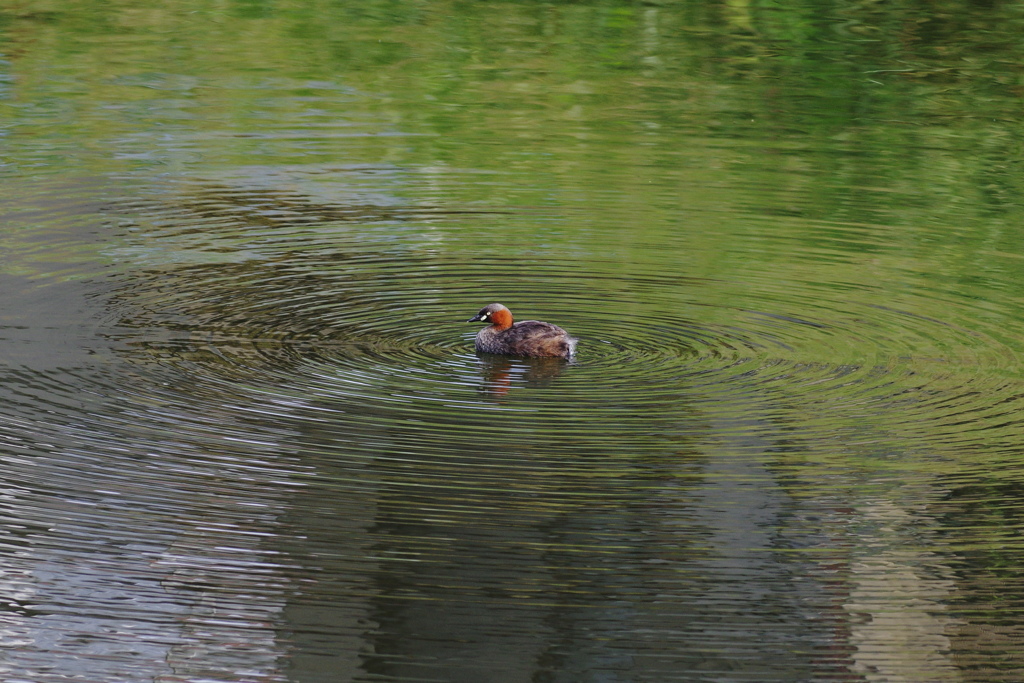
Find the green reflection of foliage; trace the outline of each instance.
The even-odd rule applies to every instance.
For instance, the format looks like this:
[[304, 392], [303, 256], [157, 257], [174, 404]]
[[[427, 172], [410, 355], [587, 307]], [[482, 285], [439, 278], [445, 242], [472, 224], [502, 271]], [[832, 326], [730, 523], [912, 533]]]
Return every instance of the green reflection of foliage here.
[[[994, 268], [1020, 270], [1019, 200], [1022, 195], [1019, 49], [1024, 11], [1016, 4], [759, 1], [538, 3], [390, 2], [209, 2], [6, 2], [0, 12], [4, 68], [0, 105], [3, 151], [9, 173], [209, 172], [244, 165], [386, 164], [409, 168], [454, 168], [499, 172], [502, 181], [445, 185], [442, 198], [449, 203], [598, 206], [620, 232], [582, 230], [549, 237], [554, 244], [606, 245], [623, 264], [668, 265], [702, 277], [720, 277], [749, 266], [754, 251], [762, 268], [782, 267], [801, 281], [836, 279], [835, 267], [851, 268], [845, 281], [873, 283], [914, 272], [915, 282], [977, 296], [992, 282]], [[791, 241], [836, 251], [832, 262], [793, 263]], [[484, 249], [494, 234], [462, 235], [468, 249]], [[690, 261], [680, 248], [652, 252], [648, 245], [667, 242], [703, 255]], [[742, 292], [720, 290], [721, 299], [735, 301]]]
[[[455, 168], [500, 172], [503, 181], [445, 185], [446, 203], [599, 206], [618, 232], [580, 230], [548, 238], [555, 244], [606, 245], [623, 264], [678, 267], [695, 276], [718, 277], [749, 266], [752, 251], [764, 268], [785, 267], [804, 282], [822, 279], [823, 263], [792, 263], [791, 239], [820, 250], [837, 249], [827, 280], [840, 265], [852, 269], [846, 280], [876, 282], [906, 273], [978, 296], [991, 282], [993, 269], [1019, 269], [1020, 233], [1006, 227], [1019, 222], [1021, 124], [1017, 119], [1023, 73], [1018, 57], [1024, 10], [1016, 4], [755, 1], [687, 2], [308, 2], [17, 2], [10, 0], [0, 8], [4, 78], [0, 83], [0, 126], [8, 173], [204, 172], [243, 165], [384, 164], [410, 168]], [[703, 256], [679, 262], [679, 248], [654, 253], [647, 245], [667, 241]], [[484, 249], [493, 234], [462, 235], [468, 249]], [[723, 300], [735, 301], [743, 293], [721, 290]]]

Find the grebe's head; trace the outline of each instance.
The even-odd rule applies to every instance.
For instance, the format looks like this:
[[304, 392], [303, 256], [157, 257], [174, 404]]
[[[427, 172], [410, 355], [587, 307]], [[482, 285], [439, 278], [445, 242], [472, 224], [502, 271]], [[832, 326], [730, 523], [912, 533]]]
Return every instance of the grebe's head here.
[[493, 303], [483, 308], [472, 318], [466, 322], [485, 322], [490, 323], [500, 329], [506, 329], [512, 326], [513, 320], [511, 312], [504, 305], [497, 303]]

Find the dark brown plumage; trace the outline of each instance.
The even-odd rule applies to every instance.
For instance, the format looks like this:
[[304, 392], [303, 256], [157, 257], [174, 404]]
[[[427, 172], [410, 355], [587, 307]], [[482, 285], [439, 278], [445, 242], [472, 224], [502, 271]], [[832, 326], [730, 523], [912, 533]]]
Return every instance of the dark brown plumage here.
[[477, 334], [475, 344], [477, 351], [505, 355], [529, 357], [560, 357], [568, 359], [574, 357], [577, 340], [569, 335], [564, 329], [549, 323], [531, 320], [514, 323], [511, 312], [505, 306], [495, 303], [485, 307], [467, 322], [482, 321], [492, 323]]

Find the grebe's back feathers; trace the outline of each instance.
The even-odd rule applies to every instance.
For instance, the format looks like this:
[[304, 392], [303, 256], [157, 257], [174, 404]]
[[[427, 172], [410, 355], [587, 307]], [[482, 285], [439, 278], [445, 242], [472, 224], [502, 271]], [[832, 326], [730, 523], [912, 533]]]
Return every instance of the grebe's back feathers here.
[[492, 304], [482, 309], [470, 322], [481, 321], [493, 323], [480, 331], [476, 337], [476, 349], [482, 352], [525, 357], [562, 357], [568, 359], [575, 354], [577, 340], [569, 335], [565, 330], [553, 324], [540, 321], [530, 320], [513, 323], [511, 312], [502, 304]]

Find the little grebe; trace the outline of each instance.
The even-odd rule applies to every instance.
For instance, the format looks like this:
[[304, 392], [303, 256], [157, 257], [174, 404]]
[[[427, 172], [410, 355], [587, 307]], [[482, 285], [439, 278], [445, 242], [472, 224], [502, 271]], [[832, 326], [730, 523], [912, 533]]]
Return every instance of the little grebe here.
[[477, 334], [475, 344], [477, 351], [495, 354], [529, 357], [553, 357], [572, 358], [575, 353], [577, 340], [560, 327], [549, 323], [531, 320], [514, 323], [512, 315], [508, 308], [495, 302], [485, 307], [467, 322], [475, 322], [479, 321], [492, 323]]

